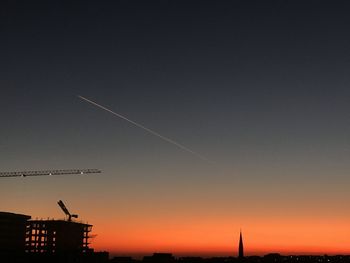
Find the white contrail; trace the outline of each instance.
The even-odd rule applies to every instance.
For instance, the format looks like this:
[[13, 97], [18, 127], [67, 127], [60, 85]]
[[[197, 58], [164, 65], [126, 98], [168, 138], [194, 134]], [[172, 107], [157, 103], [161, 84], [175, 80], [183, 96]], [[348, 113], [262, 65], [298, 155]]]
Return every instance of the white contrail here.
[[185, 146], [154, 131], [132, 120], [128, 119], [128, 118], [109, 109], [101, 105], [82, 96], [78, 95], [79, 98], [100, 108], [106, 111], [111, 113], [116, 116], [127, 121], [140, 128], [160, 138], [165, 141], [174, 145], [192, 154], [205, 161], [209, 163], [213, 163], [212, 162], [203, 156], [190, 149]]

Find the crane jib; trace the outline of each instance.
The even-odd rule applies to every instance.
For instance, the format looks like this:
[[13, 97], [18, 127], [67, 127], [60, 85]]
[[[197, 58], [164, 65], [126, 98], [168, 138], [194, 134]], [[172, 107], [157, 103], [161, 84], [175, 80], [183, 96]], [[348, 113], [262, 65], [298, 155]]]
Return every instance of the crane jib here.
[[72, 175], [76, 174], [77, 175], [88, 174], [101, 173], [101, 171], [97, 169], [71, 169], [67, 170], [51, 170], [31, 171], [25, 171], [5, 172], [0, 172], [0, 177], [17, 177], [36, 176], [40, 176], [61, 175]]

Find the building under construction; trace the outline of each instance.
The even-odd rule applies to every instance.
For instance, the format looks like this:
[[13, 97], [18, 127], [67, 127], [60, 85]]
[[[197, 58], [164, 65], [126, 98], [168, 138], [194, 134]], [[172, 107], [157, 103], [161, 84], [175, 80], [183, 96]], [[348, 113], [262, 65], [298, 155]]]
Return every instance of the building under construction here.
[[64, 220], [30, 220], [31, 216], [6, 212], [0, 212], [0, 254], [23, 253], [23, 252], [30, 253], [83, 253], [91, 251], [93, 250], [89, 248], [89, 242], [92, 225], [79, 222]]
[[58, 204], [67, 217], [66, 220], [30, 220], [30, 216], [5, 212], [0, 212], [0, 254], [17, 252], [15, 253], [40, 254], [82, 254], [93, 251], [89, 247], [89, 242], [92, 225], [74, 221], [72, 221], [72, 218], [78, 218], [78, 215], [70, 213], [63, 201], [59, 200]]
[[[78, 214], [71, 214], [63, 202], [59, 199], [58, 204], [66, 216], [66, 220], [31, 220], [31, 216], [6, 212], [0, 212], [0, 262], [23, 263], [45, 263], [49, 262], [54, 263], [68, 263], [72, 262], [77, 263], [104, 262], [108, 262], [108, 252], [103, 252], [95, 253], [89, 246], [90, 234], [92, 229], [92, 225], [72, 220], [78, 218]], [[96, 169], [77, 169], [73, 170], [56, 170], [34, 171], [10, 172], [0, 172], [0, 177], [15, 177], [63, 175], [78, 175], [94, 173], [101, 173]]]
[[90, 233], [92, 229], [92, 225], [76, 222], [61, 220], [32, 220], [28, 222], [26, 230], [25, 250], [28, 253], [85, 253], [92, 249], [88, 248]]

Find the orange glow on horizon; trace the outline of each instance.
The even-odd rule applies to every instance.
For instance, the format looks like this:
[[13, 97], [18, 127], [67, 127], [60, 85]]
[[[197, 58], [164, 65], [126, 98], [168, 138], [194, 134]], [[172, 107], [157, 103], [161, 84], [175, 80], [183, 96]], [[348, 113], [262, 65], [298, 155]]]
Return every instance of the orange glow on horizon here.
[[[213, 222], [209, 220], [190, 220], [186, 223], [176, 222], [171, 220], [167, 223], [159, 222], [136, 224], [132, 222], [121, 224], [117, 226], [111, 223], [100, 228], [96, 227], [94, 232], [99, 232], [92, 245], [97, 251], [108, 251], [112, 254], [150, 254], [154, 252], [168, 252], [176, 255], [229, 256], [237, 256], [239, 232], [240, 225], [234, 222]], [[350, 227], [348, 222], [342, 221], [315, 220], [311, 218], [297, 221], [292, 219], [279, 221], [265, 220], [258, 222], [246, 220], [242, 226], [245, 251], [246, 255], [261, 255], [269, 253], [294, 254], [349, 254], [350, 250], [348, 246]]]

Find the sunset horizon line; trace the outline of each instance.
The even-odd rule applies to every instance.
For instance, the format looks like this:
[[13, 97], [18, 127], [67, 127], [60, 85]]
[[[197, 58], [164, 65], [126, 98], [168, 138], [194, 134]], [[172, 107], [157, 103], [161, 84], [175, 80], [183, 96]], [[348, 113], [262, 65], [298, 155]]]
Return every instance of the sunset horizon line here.
[[[113, 256], [130, 257], [141, 258], [145, 256], [149, 256], [155, 254], [171, 254], [176, 257], [200, 257], [204, 258], [223, 257], [230, 257], [237, 258], [239, 253], [232, 251], [232, 254], [228, 251], [212, 251], [208, 252], [202, 251], [177, 251], [167, 250], [141, 251], [118, 251], [105, 249], [105, 250], [102, 249], [98, 251], [104, 251], [109, 252], [109, 254]], [[257, 256], [262, 257], [271, 254], [279, 254], [282, 256], [325, 256], [323, 255], [332, 256], [341, 255], [346, 256], [350, 255], [350, 251], [338, 251], [334, 250], [324, 251], [318, 251], [302, 250], [298, 251], [292, 250], [272, 250], [268, 251], [264, 250], [249, 250], [245, 252], [245, 257]]]

